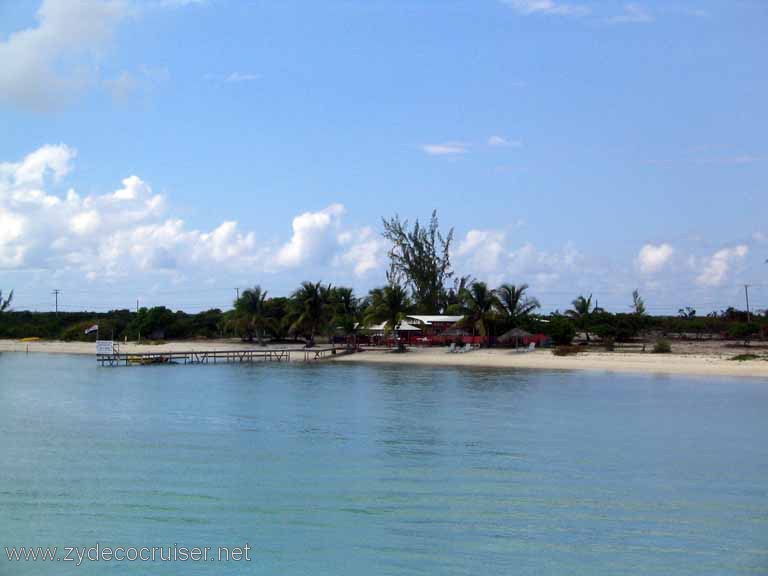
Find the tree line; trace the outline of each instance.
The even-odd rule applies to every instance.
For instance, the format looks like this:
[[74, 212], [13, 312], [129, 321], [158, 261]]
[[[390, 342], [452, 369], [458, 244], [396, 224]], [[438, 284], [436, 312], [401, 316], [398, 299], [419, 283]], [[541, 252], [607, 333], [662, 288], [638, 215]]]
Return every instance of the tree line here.
[[627, 313], [610, 313], [599, 307], [590, 295], [578, 295], [568, 310], [545, 315], [538, 313], [540, 302], [529, 294], [529, 285], [506, 283], [494, 288], [469, 276], [456, 276], [449, 259], [454, 229], [442, 232], [434, 211], [426, 225], [417, 220], [412, 224], [396, 216], [383, 220], [383, 236], [389, 243], [389, 264], [384, 284], [359, 297], [351, 287], [305, 281], [288, 297], [272, 297], [260, 284], [243, 290], [229, 311], [214, 309], [192, 314], [163, 307], [141, 308], [136, 313], [126, 309], [100, 313], [79, 312], [43, 313], [9, 311], [14, 292], [4, 299], [0, 293], [0, 338], [36, 337], [86, 341], [85, 329], [98, 323], [101, 336], [119, 339], [174, 339], [234, 337], [263, 344], [267, 341], [302, 340], [311, 345], [318, 338], [341, 336], [354, 339], [363, 326], [383, 323], [386, 333], [396, 331], [408, 314], [443, 314], [463, 316], [460, 327], [492, 344], [497, 336], [512, 328], [549, 335], [557, 344], [570, 343], [579, 332], [588, 341], [596, 338], [605, 343], [628, 341], [650, 332], [696, 338], [717, 334], [747, 340], [765, 332], [768, 327], [768, 319], [731, 309], [703, 317], [690, 308], [681, 309], [676, 317], [650, 316], [638, 291], [632, 294]]

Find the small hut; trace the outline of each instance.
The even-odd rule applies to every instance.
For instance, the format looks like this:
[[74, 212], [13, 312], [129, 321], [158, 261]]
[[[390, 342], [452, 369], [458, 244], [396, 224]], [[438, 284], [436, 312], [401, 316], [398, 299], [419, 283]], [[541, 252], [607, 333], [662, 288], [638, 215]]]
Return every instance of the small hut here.
[[509, 344], [514, 343], [515, 348], [519, 347], [521, 340], [524, 344], [525, 339], [532, 337], [532, 334], [520, 328], [514, 328], [504, 333], [498, 337], [498, 341], [502, 344], [508, 345]]

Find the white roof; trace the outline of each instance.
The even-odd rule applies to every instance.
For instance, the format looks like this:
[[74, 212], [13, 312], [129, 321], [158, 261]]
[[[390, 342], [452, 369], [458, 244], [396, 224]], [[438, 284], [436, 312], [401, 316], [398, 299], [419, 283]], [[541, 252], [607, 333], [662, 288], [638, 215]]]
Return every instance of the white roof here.
[[425, 324], [430, 325], [433, 323], [454, 323], [459, 321], [463, 319], [463, 316], [445, 315], [408, 315], [407, 318]]
[[[412, 325], [406, 322], [401, 322], [397, 330], [398, 332], [413, 331], [421, 331], [418, 327]], [[385, 331], [386, 322], [382, 322], [384, 323], [369, 326], [364, 329], [375, 332], [381, 332]]]

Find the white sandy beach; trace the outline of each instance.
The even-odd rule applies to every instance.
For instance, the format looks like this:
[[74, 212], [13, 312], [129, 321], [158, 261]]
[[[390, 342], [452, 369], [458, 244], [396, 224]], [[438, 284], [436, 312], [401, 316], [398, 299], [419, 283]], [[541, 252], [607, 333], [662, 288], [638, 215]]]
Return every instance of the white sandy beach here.
[[590, 351], [571, 356], [555, 356], [548, 349], [527, 353], [520, 353], [507, 349], [484, 349], [462, 354], [449, 353], [444, 348], [426, 348], [413, 350], [403, 354], [370, 351], [336, 358], [336, 362], [361, 362], [414, 365], [456, 366], [556, 370], [578, 370], [610, 372], [695, 375], [706, 376], [735, 376], [768, 378], [768, 361], [763, 359], [740, 362], [729, 360], [729, 356], [713, 354], [663, 354]]
[[[201, 340], [199, 341], [182, 341], [166, 342], [162, 344], [138, 344], [134, 342], [119, 343], [119, 349], [121, 353], [149, 353], [228, 350], [250, 350], [254, 349], [263, 350], [270, 347], [261, 347], [256, 343], [247, 343], [236, 340]], [[40, 341], [24, 342], [20, 340], [0, 340], [0, 352], [18, 352], [60, 354], [95, 355], [95, 344], [91, 342]], [[303, 349], [303, 344], [283, 344], [271, 348], [292, 349]]]
[[[332, 361], [343, 362], [361, 362], [402, 365], [420, 365], [534, 369], [553, 370], [585, 370], [589, 371], [696, 375], [707, 376], [736, 376], [768, 378], [768, 358], [741, 362], [730, 360], [738, 351], [663, 354], [591, 351], [572, 356], [555, 356], [548, 350], [541, 350], [530, 353], [520, 353], [507, 349], [482, 349], [463, 354], [449, 353], [446, 348], [415, 348], [403, 354], [378, 351], [366, 351], [361, 353], [337, 357]], [[126, 353], [221, 350], [262, 349], [254, 344], [225, 340], [171, 342], [158, 345], [129, 343], [121, 345], [120, 351]], [[0, 340], [0, 352], [8, 352], [95, 355], [94, 343], [83, 342]], [[272, 346], [276, 348], [302, 348], [301, 344]]]

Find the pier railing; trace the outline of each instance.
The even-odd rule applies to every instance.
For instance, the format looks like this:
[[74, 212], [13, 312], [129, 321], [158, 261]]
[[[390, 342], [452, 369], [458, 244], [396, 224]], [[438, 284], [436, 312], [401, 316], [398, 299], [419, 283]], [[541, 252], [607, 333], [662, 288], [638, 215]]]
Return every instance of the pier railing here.
[[285, 349], [255, 349], [192, 351], [125, 352], [121, 352], [117, 349], [110, 353], [103, 353], [97, 352], [97, 362], [102, 366], [134, 366], [164, 364], [208, 364], [274, 362], [290, 362], [292, 358], [310, 362], [326, 359], [336, 355], [346, 354], [355, 351], [344, 348], [287, 348]]

